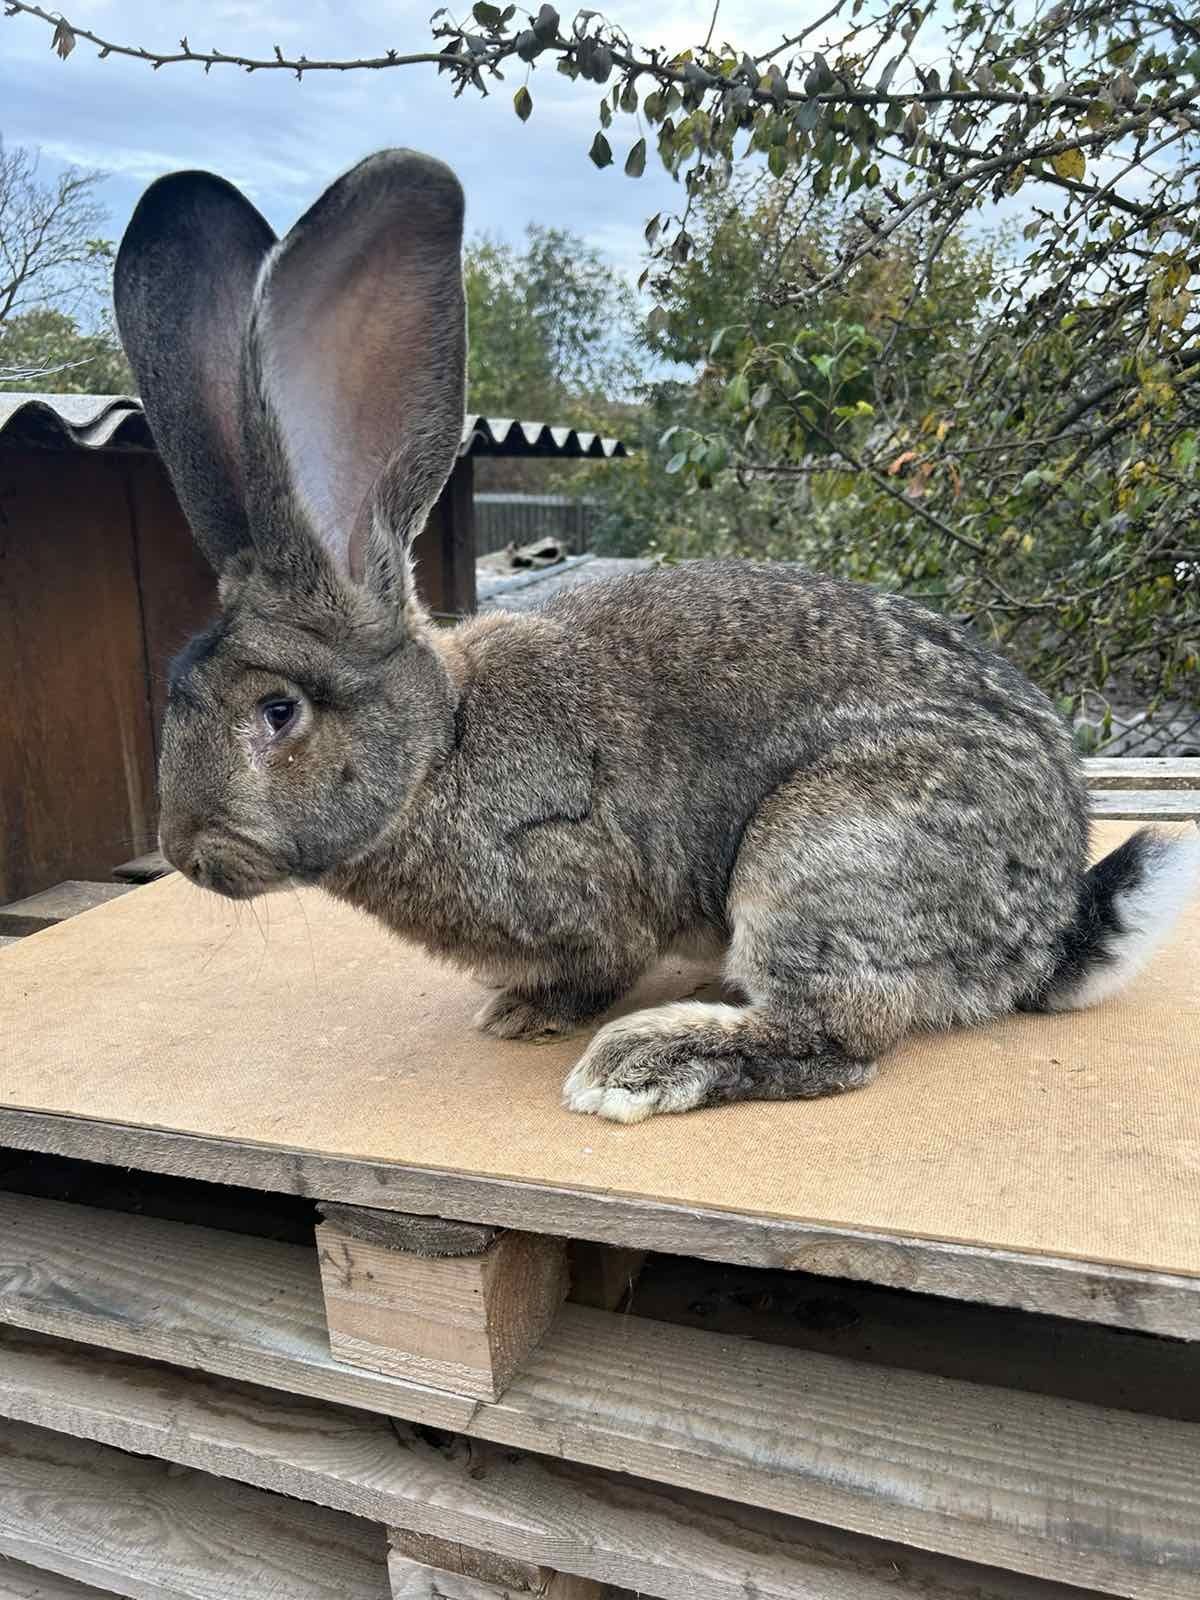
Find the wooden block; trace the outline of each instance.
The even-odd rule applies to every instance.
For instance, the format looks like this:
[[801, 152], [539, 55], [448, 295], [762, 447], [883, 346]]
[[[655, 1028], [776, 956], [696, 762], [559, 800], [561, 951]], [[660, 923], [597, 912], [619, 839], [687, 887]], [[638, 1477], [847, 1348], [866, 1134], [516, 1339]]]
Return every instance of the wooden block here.
[[206, 1475], [19, 1423], [0, 1423], [0, 1553], [75, 1580], [142, 1600], [294, 1600], [389, 1600], [383, 1530], [347, 1515]]
[[0, 907], [0, 934], [25, 935], [41, 931], [71, 917], [129, 893], [133, 884], [101, 883], [69, 880], [28, 898]]
[[155, 881], [173, 870], [160, 851], [155, 850], [126, 862], [113, 868], [112, 875], [115, 880], [131, 884], [143, 884]]
[[569, 1298], [574, 1303], [604, 1310], [618, 1310], [627, 1302], [650, 1252], [603, 1245], [587, 1241], [575, 1240], [570, 1242], [568, 1254], [571, 1286]]
[[[459, 1581], [471, 1586], [461, 1591], [464, 1600], [486, 1600], [492, 1596], [507, 1597], [534, 1596], [538, 1600], [602, 1600], [613, 1591], [597, 1580], [556, 1572], [549, 1568], [486, 1552], [458, 1542], [396, 1528], [388, 1529], [389, 1569], [394, 1600], [415, 1600], [429, 1592], [457, 1600], [460, 1590], [452, 1586]], [[431, 1591], [420, 1588], [421, 1574], [433, 1569], [438, 1586]]]
[[496, 1400], [521, 1364], [547, 1331], [567, 1293], [566, 1251], [563, 1240], [513, 1231], [501, 1233], [481, 1254], [435, 1258], [364, 1241], [325, 1221], [316, 1230], [331, 1350], [335, 1357], [354, 1365], [482, 1400]]
[[113, 1600], [112, 1591], [102, 1591], [57, 1574], [39, 1570], [19, 1561], [5, 1560], [0, 1562], [0, 1600]]
[[345, 1234], [359, 1241], [422, 1256], [439, 1257], [470, 1256], [481, 1254], [497, 1239], [502, 1230], [497, 1226], [444, 1219], [439, 1217], [387, 1211], [332, 1202], [320, 1202], [318, 1209], [323, 1219]]

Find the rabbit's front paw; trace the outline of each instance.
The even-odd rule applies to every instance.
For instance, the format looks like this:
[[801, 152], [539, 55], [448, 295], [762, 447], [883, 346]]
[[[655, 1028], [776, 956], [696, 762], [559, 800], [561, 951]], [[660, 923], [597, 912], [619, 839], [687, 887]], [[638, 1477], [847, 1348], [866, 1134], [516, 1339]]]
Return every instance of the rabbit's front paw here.
[[624, 1123], [639, 1122], [655, 1114], [690, 1111], [704, 1104], [716, 1075], [714, 1063], [699, 1056], [685, 1032], [681, 1033], [672, 1007], [666, 1007], [612, 1023], [599, 1031], [565, 1082], [562, 1103], [569, 1110]]
[[546, 1042], [576, 1031], [581, 1024], [568, 1010], [511, 989], [505, 989], [491, 998], [476, 1014], [475, 1025], [483, 1032], [498, 1039]]

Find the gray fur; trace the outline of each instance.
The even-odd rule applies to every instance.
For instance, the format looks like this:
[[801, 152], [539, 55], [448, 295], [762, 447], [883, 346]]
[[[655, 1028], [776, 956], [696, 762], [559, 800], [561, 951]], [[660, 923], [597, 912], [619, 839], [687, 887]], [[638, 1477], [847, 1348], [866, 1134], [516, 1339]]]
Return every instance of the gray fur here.
[[[338, 537], [299, 504], [278, 420], [301, 402], [253, 408], [263, 372], [286, 384], [269, 347], [270, 320], [255, 312], [247, 338], [248, 480], [273, 484], [273, 496], [251, 494], [253, 549], [225, 567], [221, 623], [183, 662], [167, 708], [162, 757], [163, 849], [196, 882], [241, 897], [296, 879], [317, 883], [499, 989], [480, 1012], [480, 1027], [501, 1038], [553, 1038], [596, 1020], [667, 951], [721, 950], [735, 1004], [680, 1003], [613, 1022], [596, 1034], [567, 1083], [567, 1105], [623, 1120], [739, 1099], [816, 1096], [868, 1083], [876, 1060], [913, 1029], [961, 1025], [1053, 999], [1070, 937], [1073, 983], [1089, 958], [1078, 937], [1087, 849], [1086, 795], [1068, 731], [1048, 700], [1012, 668], [944, 619], [906, 601], [781, 565], [702, 563], [575, 589], [536, 614], [478, 617], [449, 632], [432, 628], [412, 596], [406, 553], [436, 472], [445, 477], [458, 439], [461, 363], [425, 361], [422, 383], [441, 383], [441, 401], [405, 418], [386, 464], [374, 433], [371, 549], [359, 575], [352, 557], [353, 507]], [[372, 207], [428, 192], [410, 177], [435, 170], [404, 153], [373, 158]], [[305, 222], [305, 251], [320, 259], [319, 227], [332, 227], [331, 251], [360, 223], [354, 173], [335, 204], [322, 201]], [[426, 225], [420, 202], [404, 209], [416, 256], [446, 254], [444, 209]], [[302, 715], [283, 737], [265, 729], [261, 708], [279, 695], [298, 700]], [[421, 302], [452, 324], [438, 336], [461, 340], [461, 291], [450, 288]], [[329, 450], [359, 484], [367, 480], [347, 435]], [[394, 363], [398, 354], [373, 340], [371, 360]], [[396, 371], [384, 369], [372, 381], [395, 394]], [[363, 248], [391, 224], [373, 216]]]

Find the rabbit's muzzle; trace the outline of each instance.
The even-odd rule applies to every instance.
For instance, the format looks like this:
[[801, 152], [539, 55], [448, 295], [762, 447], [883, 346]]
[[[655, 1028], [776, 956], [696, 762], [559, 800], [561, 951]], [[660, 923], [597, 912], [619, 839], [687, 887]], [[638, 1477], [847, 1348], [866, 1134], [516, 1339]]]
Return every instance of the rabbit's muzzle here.
[[231, 899], [249, 899], [280, 886], [289, 876], [252, 841], [226, 833], [219, 834], [206, 830], [197, 833], [190, 829], [181, 835], [177, 830], [164, 830], [159, 844], [169, 863], [197, 885]]

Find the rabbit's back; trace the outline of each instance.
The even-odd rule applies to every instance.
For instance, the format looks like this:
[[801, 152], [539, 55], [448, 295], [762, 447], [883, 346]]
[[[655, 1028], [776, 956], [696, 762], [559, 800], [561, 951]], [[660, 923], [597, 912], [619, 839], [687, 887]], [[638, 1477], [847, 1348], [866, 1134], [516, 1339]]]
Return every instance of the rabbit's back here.
[[614, 947], [660, 947], [727, 924], [730, 884], [749, 825], [775, 794], [803, 789], [799, 818], [855, 813], [909, 839], [904, 870], [917, 879], [927, 868], [945, 901], [957, 871], [964, 884], [1019, 884], [1022, 927], [1038, 921], [1054, 933], [1070, 915], [1087, 840], [1083, 793], [1068, 734], [1052, 705], [1012, 668], [941, 617], [894, 598], [783, 567], [708, 562], [585, 586], [532, 614], [481, 617], [453, 634], [465, 677], [455, 749], [392, 838], [387, 871], [352, 872], [354, 897], [373, 900], [392, 925], [470, 963], [600, 938]]

